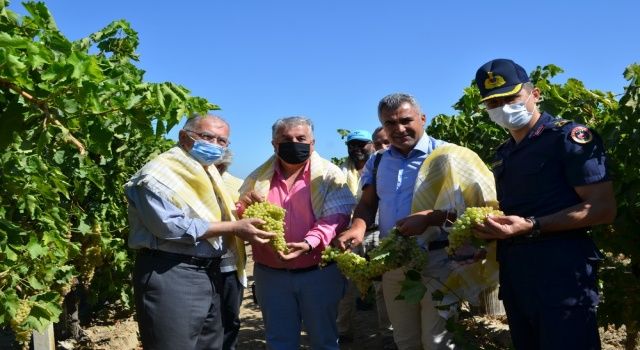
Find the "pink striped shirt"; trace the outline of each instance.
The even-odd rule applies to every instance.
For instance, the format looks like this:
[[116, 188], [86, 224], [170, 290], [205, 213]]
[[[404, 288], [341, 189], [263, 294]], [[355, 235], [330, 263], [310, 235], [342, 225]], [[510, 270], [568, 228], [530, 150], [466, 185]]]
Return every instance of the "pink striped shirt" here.
[[289, 190], [280, 169], [279, 163], [276, 161], [267, 200], [286, 209], [285, 222], [285, 238], [287, 242], [302, 242], [305, 238], [313, 248], [311, 253], [302, 255], [288, 262], [280, 260], [272, 247], [267, 244], [252, 244], [253, 260], [269, 267], [292, 269], [303, 268], [318, 265], [321, 260], [321, 251], [328, 246], [337, 233], [346, 228], [350, 216], [343, 214], [336, 214], [318, 219], [315, 218], [311, 202], [310, 177], [310, 161], [306, 164], [303, 170], [298, 176]]

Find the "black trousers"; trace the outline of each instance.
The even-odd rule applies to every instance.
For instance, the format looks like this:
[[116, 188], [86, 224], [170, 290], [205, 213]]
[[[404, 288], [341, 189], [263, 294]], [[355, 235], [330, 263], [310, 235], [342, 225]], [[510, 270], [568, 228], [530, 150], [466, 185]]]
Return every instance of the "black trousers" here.
[[591, 239], [561, 238], [552, 238], [528, 243], [510, 243], [506, 241], [498, 241], [498, 256], [500, 267], [500, 297], [503, 301], [507, 315], [514, 347], [519, 350], [563, 350], [567, 349], [594, 350], [601, 350], [596, 314], [596, 309], [599, 299], [597, 283], [598, 263], [601, 256]]
[[243, 297], [244, 288], [238, 279], [235, 271], [222, 273], [222, 293], [221, 297], [222, 303], [221, 310], [222, 322], [224, 330], [223, 350], [235, 350], [236, 348], [238, 336], [240, 328], [240, 308]]
[[178, 349], [221, 349], [223, 342], [223, 331], [221, 317], [221, 302], [219, 292], [222, 280], [218, 265], [207, 268], [180, 262], [160, 256], [138, 254], [135, 263], [133, 277], [134, 293], [138, 323], [143, 349], [173, 350]]

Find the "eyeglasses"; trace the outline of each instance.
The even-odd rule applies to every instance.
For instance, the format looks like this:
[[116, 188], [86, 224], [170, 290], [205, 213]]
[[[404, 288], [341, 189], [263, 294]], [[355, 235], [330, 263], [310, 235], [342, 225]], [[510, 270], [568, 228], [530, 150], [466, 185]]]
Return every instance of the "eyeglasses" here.
[[185, 129], [183, 129], [184, 131], [189, 132], [196, 134], [199, 138], [203, 140], [211, 143], [212, 142], [217, 144], [223, 147], [227, 147], [230, 143], [228, 139], [217, 135], [206, 132], [197, 132], [193, 130]]

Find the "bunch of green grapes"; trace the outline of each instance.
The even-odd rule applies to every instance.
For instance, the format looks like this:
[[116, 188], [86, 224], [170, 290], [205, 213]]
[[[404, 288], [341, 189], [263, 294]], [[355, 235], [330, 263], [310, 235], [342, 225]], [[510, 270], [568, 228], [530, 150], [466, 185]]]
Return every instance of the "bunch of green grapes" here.
[[33, 304], [32, 300], [21, 300], [14, 316], [10, 321], [10, 325], [14, 332], [15, 333], [16, 341], [24, 346], [24, 345], [28, 345], [31, 335], [30, 330], [26, 327], [24, 323], [29, 315], [31, 311]]
[[397, 228], [393, 227], [390, 231], [388, 236], [381, 240], [379, 245], [369, 252], [370, 262], [368, 272], [371, 279], [379, 276], [388, 271], [401, 267], [405, 267], [419, 271], [421, 271], [426, 264], [428, 256], [426, 251], [421, 248], [418, 244], [415, 237], [409, 237], [400, 235]]
[[449, 246], [447, 250], [450, 255], [453, 255], [456, 249], [468, 243], [478, 246], [482, 243], [481, 242], [473, 239], [472, 228], [474, 225], [483, 223], [486, 217], [490, 215], [503, 215], [503, 212], [492, 207], [469, 207], [464, 212], [454, 223], [451, 231], [449, 234]]
[[284, 235], [284, 219], [286, 210], [280, 207], [266, 201], [262, 202], [255, 202], [246, 208], [243, 214], [243, 218], [257, 218], [263, 220], [265, 223], [259, 228], [265, 231], [276, 233], [274, 237], [270, 239], [270, 244], [276, 252], [282, 252], [285, 254], [289, 253]]
[[338, 267], [345, 276], [354, 282], [359, 291], [363, 294], [366, 294], [374, 279], [380, 276], [386, 272], [403, 266], [420, 271], [422, 270], [427, 260], [427, 253], [418, 246], [415, 237], [407, 237], [399, 235], [395, 226], [390, 232], [389, 236], [380, 241], [380, 245], [371, 251], [368, 256], [372, 259], [368, 260], [350, 251], [342, 251], [337, 248], [329, 247], [324, 250], [322, 254], [322, 261], [325, 265], [331, 261], [336, 261]]
[[328, 247], [322, 252], [322, 264], [325, 265], [332, 261], [336, 262], [338, 267], [343, 274], [354, 283], [362, 295], [366, 295], [367, 292], [372, 283], [371, 279], [368, 272], [368, 263], [365, 258], [349, 251], [342, 251], [338, 248]]

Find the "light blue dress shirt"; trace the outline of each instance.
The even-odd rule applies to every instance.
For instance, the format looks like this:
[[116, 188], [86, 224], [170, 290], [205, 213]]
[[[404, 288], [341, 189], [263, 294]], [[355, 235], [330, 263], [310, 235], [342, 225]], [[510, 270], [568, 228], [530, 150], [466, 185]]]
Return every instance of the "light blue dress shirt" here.
[[216, 249], [206, 240], [199, 239], [206, 231], [209, 225], [208, 221], [198, 218], [189, 217], [181, 210], [167, 200], [143, 186], [132, 186], [126, 188], [125, 192], [129, 202], [128, 211], [130, 230], [128, 243], [130, 248], [136, 249], [147, 248], [199, 257], [218, 257], [224, 254], [224, 249]]
[[[414, 148], [405, 156], [392, 146], [384, 152], [378, 166], [377, 175], [377, 193], [379, 200], [379, 220], [380, 238], [386, 237], [390, 229], [394, 227], [397, 221], [411, 214], [411, 207], [415, 184], [419, 170], [426, 157], [438, 147], [447, 143], [424, 134], [420, 139]], [[373, 184], [373, 165], [375, 157], [371, 157], [367, 162], [361, 180], [361, 187]]]

